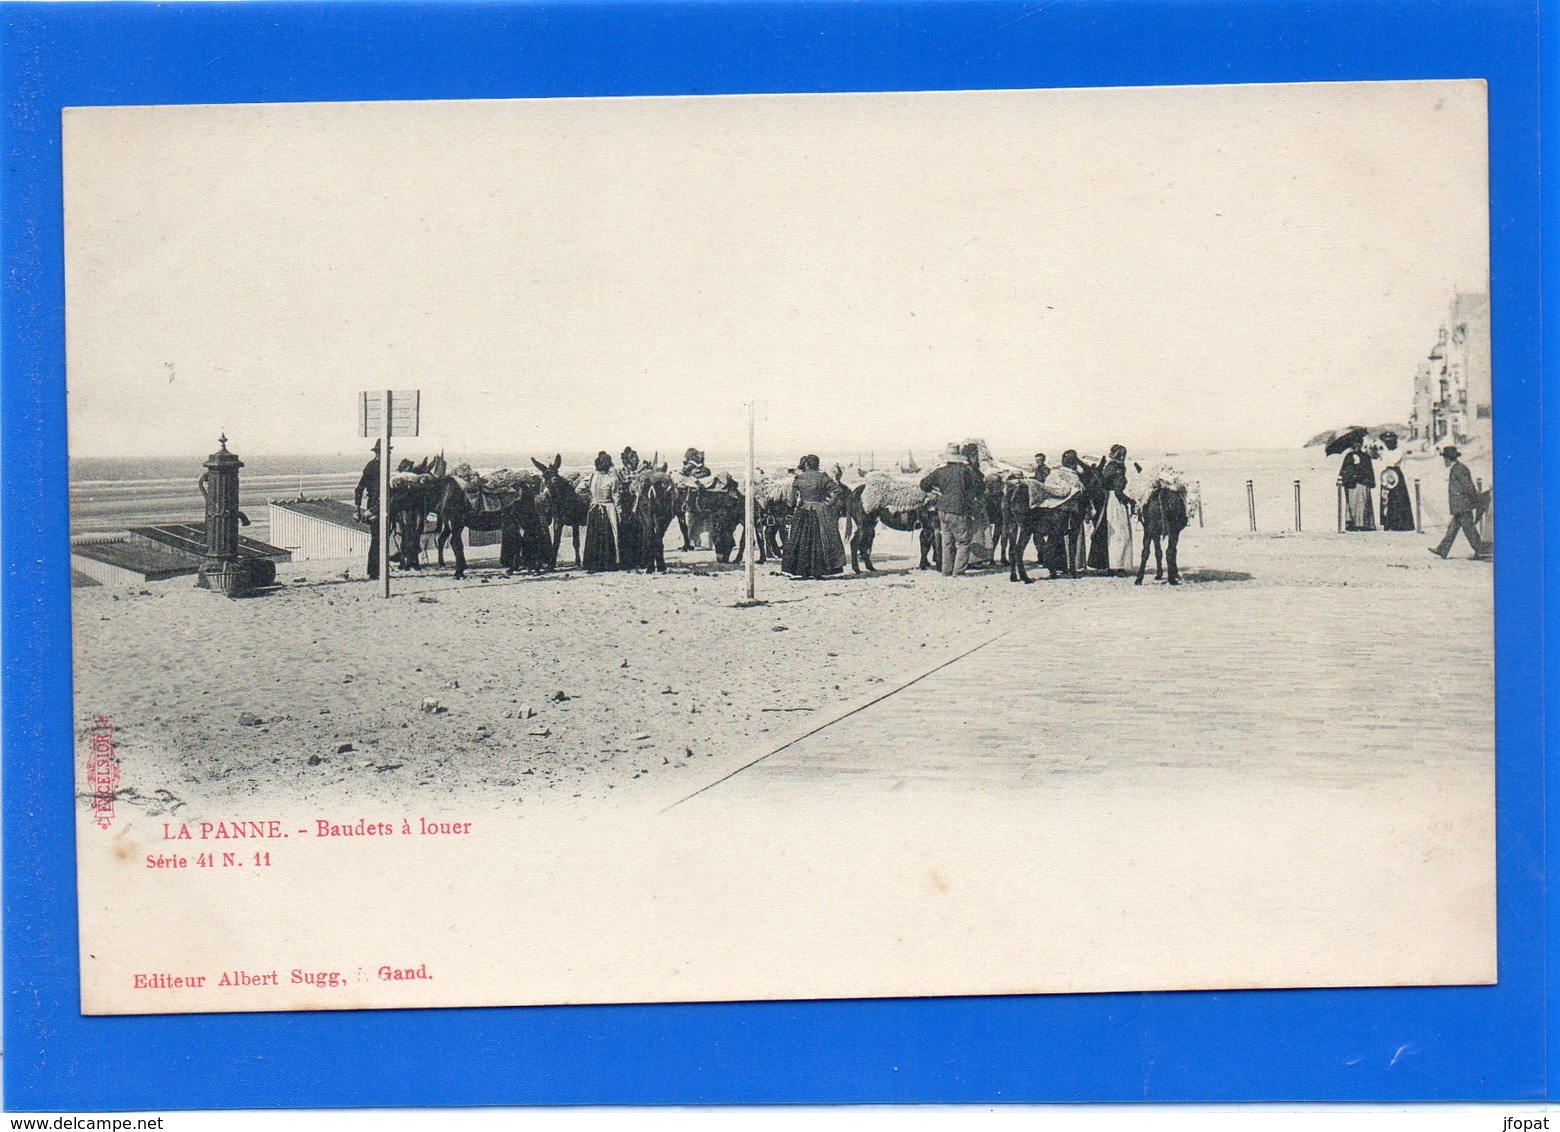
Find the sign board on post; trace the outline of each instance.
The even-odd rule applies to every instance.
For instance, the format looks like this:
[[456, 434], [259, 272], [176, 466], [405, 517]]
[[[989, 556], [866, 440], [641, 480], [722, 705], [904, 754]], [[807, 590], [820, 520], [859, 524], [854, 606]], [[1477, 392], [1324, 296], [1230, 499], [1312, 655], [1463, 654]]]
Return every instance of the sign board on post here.
[[384, 391], [361, 391], [358, 396], [358, 431], [360, 438], [376, 435], [380, 438], [379, 506], [376, 518], [377, 526], [378, 559], [383, 597], [390, 597], [389, 520], [391, 452], [391, 436], [418, 436], [420, 420], [420, 390]]
[[416, 390], [362, 392], [358, 393], [358, 433], [359, 437], [382, 436], [384, 432], [384, 405], [387, 397], [391, 404], [391, 435], [401, 437], [414, 437], [419, 435], [420, 413], [420, 391]]

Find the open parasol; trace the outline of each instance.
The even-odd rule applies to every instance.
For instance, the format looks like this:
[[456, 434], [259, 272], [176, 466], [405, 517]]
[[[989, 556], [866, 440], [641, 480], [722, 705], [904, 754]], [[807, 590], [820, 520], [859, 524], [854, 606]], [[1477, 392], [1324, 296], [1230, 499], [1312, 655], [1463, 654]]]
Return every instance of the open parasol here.
[[1325, 455], [1334, 456], [1346, 451], [1366, 436], [1368, 430], [1362, 426], [1354, 426], [1339, 433], [1325, 446]]

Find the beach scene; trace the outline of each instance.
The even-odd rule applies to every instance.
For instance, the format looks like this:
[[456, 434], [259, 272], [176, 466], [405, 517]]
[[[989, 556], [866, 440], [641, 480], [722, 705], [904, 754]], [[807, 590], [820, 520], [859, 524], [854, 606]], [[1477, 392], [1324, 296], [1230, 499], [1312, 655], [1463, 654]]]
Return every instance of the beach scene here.
[[[1494, 477], [1483, 87], [1462, 82], [1172, 90], [81, 110], [66, 116], [71, 552], [84, 1010], [111, 1013], [1481, 983], [1495, 979]], [[386, 388], [418, 407], [386, 433], [371, 407]]]

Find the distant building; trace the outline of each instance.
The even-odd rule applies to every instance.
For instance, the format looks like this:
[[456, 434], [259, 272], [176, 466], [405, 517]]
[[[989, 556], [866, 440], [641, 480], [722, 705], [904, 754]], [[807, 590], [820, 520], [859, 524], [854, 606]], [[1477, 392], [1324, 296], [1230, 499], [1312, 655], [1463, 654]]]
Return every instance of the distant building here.
[[1489, 298], [1486, 293], [1457, 293], [1453, 298], [1429, 356], [1417, 366], [1409, 439], [1422, 447], [1488, 445], [1491, 432], [1491, 332]]
[[[367, 555], [371, 528], [357, 518], [357, 507], [340, 499], [300, 499], [272, 500], [269, 504], [269, 536], [281, 547], [289, 551], [295, 561], [313, 560], [362, 559]], [[498, 545], [501, 539], [500, 531], [484, 532], [467, 529], [462, 542], [469, 547]], [[431, 518], [422, 538], [423, 554], [437, 553], [436, 525]]]
[[295, 499], [269, 502], [269, 535], [278, 545], [290, 551], [296, 561], [327, 559], [361, 559], [366, 556], [370, 541], [370, 527], [357, 518], [357, 509], [353, 504], [331, 499]]

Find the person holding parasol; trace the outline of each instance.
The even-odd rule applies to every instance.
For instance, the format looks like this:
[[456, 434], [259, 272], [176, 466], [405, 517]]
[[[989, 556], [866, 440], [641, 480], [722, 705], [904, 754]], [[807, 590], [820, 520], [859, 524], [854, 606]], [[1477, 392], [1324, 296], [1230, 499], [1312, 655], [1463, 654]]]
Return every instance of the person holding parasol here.
[[1377, 484], [1370, 455], [1364, 450], [1364, 441], [1368, 431], [1364, 428], [1356, 426], [1342, 432], [1326, 445], [1326, 455], [1345, 454], [1337, 482], [1343, 488], [1345, 497], [1345, 531], [1372, 531], [1376, 529], [1371, 495]]

